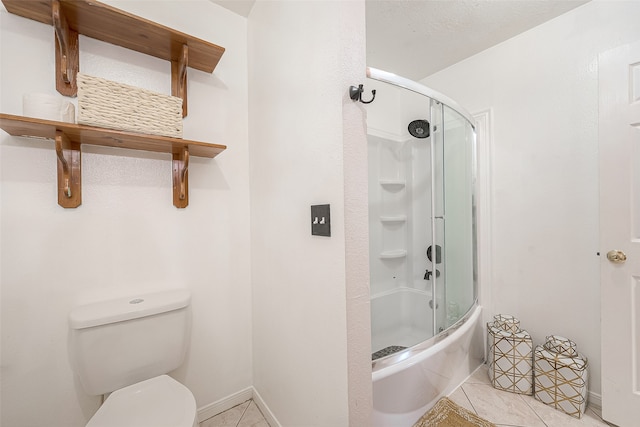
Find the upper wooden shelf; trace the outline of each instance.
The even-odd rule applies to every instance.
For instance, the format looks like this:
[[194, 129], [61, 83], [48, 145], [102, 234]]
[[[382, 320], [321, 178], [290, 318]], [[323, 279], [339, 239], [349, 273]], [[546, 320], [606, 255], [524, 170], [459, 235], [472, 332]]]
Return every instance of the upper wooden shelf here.
[[[70, 29], [86, 36], [143, 53], [174, 62], [180, 61], [183, 54], [183, 45], [188, 46], [188, 66], [209, 73], [213, 72], [225, 50], [224, 48], [112, 7], [92, 0], [60, 0], [60, 6]], [[11, 13], [51, 25], [53, 25], [52, 10], [52, 0], [1, 0], [7, 10]]]
[[57, 130], [63, 132], [72, 143], [105, 146], [178, 154], [187, 146], [191, 156], [212, 158], [226, 149], [225, 145], [215, 144], [162, 136], [134, 133], [82, 125], [0, 113], [0, 127], [11, 135], [55, 139]]

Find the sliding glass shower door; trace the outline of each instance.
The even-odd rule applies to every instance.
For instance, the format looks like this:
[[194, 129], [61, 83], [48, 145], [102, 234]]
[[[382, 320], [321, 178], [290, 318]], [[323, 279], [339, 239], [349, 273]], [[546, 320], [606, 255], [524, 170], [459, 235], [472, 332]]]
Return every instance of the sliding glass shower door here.
[[474, 152], [473, 128], [465, 118], [444, 104], [423, 94], [387, 83], [369, 79], [366, 84], [377, 92], [375, 102], [367, 106], [369, 170], [369, 207], [372, 332], [373, 359], [385, 357], [426, 341], [456, 322], [475, 302], [473, 218]]

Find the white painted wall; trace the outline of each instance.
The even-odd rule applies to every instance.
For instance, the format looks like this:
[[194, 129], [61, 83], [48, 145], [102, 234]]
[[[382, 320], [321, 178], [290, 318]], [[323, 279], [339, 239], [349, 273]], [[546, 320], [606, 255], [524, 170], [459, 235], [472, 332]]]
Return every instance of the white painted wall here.
[[[251, 244], [252, 254], [254, 386], [282, 426], [326, 426], [369, 425], [371, 390], [368, 302], [366, 142], [362, 107], [348, 99], [348, 86], [364, 82], [364, 2], [288, 1], [258, 1], [249, 17], [249, 55], [251, 191]], [[310, 235], [310, 205], [331, 203], [331, 238]]]
[[[0, 131], [1, 203], [1, 357], [2, 395], [0, 423], [4, 426], [83, 426], [99, 405], [99, 398], [86, 396], [70, 370], [67, 348], [67, 314], [76, 303], [140, 291], [183, 286], [193, 293], [193, 319], [192, 344], [185, 365], [173, 374], [193, 391], [199, 408], [250, 386], [252, 373], [251, 346], [248, 123], [246, 20], [208, 1], [138, 1], [110, 2], [118, 7], [228, 48], [213, 75], [189, 69], [189, 115], [184, 122], [184, 138], [227, 144], [229, 148], [215, 159], [192, 158], [189, 170], [190, 206], [182, 211], [172, 206], [170, 155], [83, 146], [83, 203], [79, 208], [65, 210], [56, 204], [56, 158], [52, 142], [12, 137]], [[22, 93], [54, 92], [53, 27], [12, 15], [3, 9], [0, 13], [0, 112], [22, 114]], [[81, 37], [80, 67], [83, 72], [166, 93], [170, 92], [170, 66], [168, 62]]]
[[640, 26], [636, 23], [640, 12], [640, 1], [594, 1], [422, 80], [424, 84], [446, 94], [472, 112], [493, 109], [493, 140], [491, 164], [492, 190], [492, 306], [487, 308], [493, 313], [509, 313], [518, 317], [537, 343], [542, 343], [546, 335], [557, 334], [570, 337], [590, 360], [592, 392], [600, 393], [600, 303], [598, 243], [598, 107], [597, 54], [613, 47], [640, 39]]

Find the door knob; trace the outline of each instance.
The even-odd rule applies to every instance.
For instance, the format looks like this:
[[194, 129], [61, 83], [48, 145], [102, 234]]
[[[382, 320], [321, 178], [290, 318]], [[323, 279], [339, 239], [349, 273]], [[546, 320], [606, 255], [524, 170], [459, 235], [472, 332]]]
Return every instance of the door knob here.
[[607, 258], [610, 262], [620, 264], [625, 262], [627, 258], [626, 254], [622, 251], [618, 250], [612, 250], [607, 253]]

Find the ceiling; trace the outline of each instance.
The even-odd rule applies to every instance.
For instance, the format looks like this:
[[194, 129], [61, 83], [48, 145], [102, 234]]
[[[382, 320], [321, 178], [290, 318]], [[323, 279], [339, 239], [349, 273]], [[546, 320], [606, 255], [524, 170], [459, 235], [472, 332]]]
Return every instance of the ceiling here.
[[[417, 80], [421, 79], [556, 17], [590, 0], [366, 0], [366, 19], [367, 65]], [[210, 0], [245, 17], [249, 14], [256, 0]]]
[[248, 17], [249, 14], [255, 3], [255, 0], [211, 0], [212, 2], [221, 6], [244, 17]]

